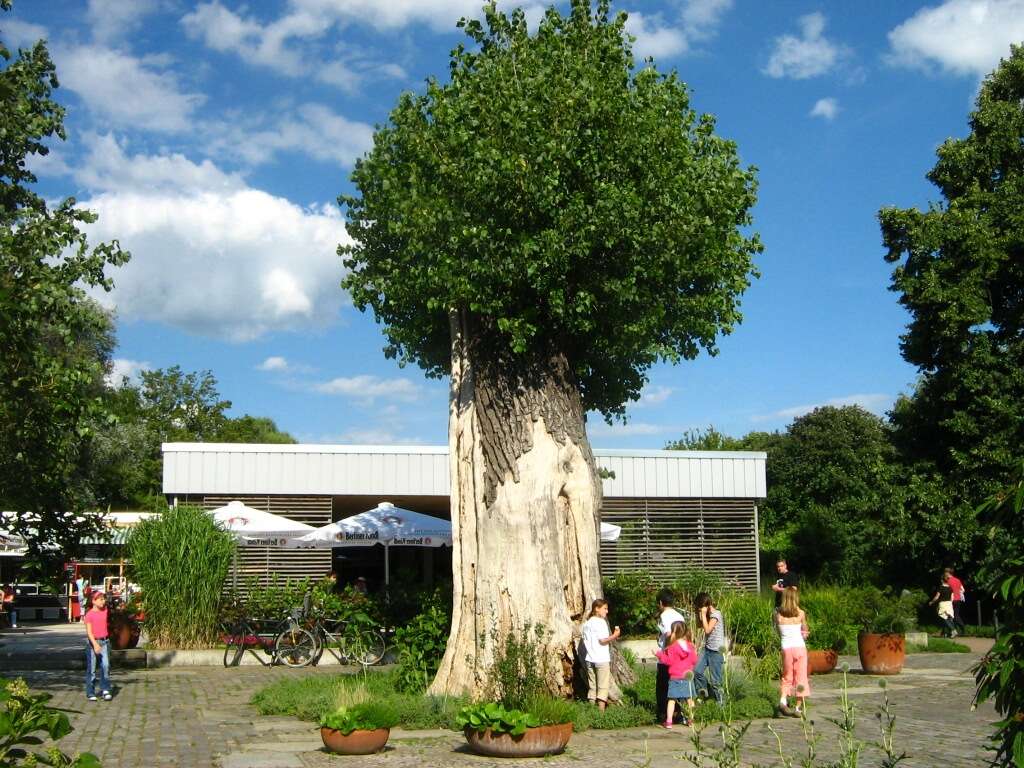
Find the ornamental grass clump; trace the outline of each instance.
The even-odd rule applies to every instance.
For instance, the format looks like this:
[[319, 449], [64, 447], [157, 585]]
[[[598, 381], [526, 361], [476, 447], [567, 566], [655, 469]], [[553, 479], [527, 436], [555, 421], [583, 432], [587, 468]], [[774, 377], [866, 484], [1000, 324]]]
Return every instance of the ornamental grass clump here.
[[235, 551], [235, 543], [231, 535], [218, 527], [202, 508], [191, 506], [178, 506], [167, 510], [160, 517], [144, 521], [133, 530], [128, 540], [128, 553], [132, 564], [131, 577], [142, 588], [146, 631], [152, 646], [159, 648], [190, 648], [209, 647], [217, 641], [218, 620], [222, 591]]

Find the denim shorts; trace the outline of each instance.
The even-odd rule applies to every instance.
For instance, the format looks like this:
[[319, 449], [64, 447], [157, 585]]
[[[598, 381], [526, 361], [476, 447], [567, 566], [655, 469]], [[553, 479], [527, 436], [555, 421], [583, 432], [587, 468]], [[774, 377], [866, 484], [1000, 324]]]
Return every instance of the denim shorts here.
[[686, 679], [670, 679], [668, 689], [667, 698], [672, 699], [684, 699], [693, 698], [693, 689], [691, 681]]

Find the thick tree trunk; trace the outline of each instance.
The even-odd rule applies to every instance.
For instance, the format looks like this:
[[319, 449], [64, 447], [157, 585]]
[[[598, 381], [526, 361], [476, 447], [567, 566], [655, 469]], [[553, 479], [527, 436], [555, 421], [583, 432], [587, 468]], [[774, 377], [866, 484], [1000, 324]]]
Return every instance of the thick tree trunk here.
[[487, 359], [477, 331], [464, 314], [453, 314], [449, 439], [451, 470], [451, 503], [454, 539], [453, 564], [454, 588], [453, 624], [445, 656], [429, 693], [481, 695], [496, 651], [510, 632], [521, 632], [525, 624], [542, 625], [550, 634], [544, 657], [549, 661], [548, 678], [550, 691], [570, 692], [579, 625], [591, 600], [601, 595], [598, 556], [599, 511], [602, 492], [596, 466], [586, 435], [581, 398], [566, 356], [556, 351], [529, 362]]

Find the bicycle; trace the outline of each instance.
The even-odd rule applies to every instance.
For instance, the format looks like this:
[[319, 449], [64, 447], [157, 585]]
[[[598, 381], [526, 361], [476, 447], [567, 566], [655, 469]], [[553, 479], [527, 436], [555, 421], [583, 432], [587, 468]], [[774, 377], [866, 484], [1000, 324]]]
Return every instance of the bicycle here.
[[383, 634], [377, 630], [352, 626], [352, 622], [320, 616], [316, 620], [312, 630], [318, 644], [312, 664], [318, 664], [324, 652], [328, 652], [342, 664], [358, 664], [365, 667], [380, 663], [386, 651], [386, 644]]
[[290, 667], [303, 667], [312, 663], [318, 648], [317, 639], [310, 630], [302, 626], [304, 609], [298, 608], [292, 610], [287, 617], [281, 620], [265, 620], [243, 617], [223, 625], [225, 645], [223, 663], [225, 667], [238, 666], [246, 650], [254, 651], [258, 650], [270, 656], [269, 664], [260, 660], [266, 667], [282, 663]]

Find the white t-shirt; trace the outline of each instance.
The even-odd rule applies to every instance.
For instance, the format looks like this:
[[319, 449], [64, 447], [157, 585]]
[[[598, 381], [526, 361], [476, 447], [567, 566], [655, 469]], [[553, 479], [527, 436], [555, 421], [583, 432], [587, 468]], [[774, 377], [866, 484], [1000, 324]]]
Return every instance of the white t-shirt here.
[[660, 615], [659, 620], [659, 634], [658, 643], [660, 648], [665, 649], [667, 639], [671, 631], [672, 624], [678, 621], [685, 622], [685, 619], [680, 612], [671, 607], [667, 607]]
[[601, 664], [610, 663], [610, 645], [599, 643], [601, 639], [606, 639], [611, 635], [608, 623], [604, 618], [593, 616], [584, 623], [582, 631], [583, 640], [586, 652], [586, 661], [595, 664]]

